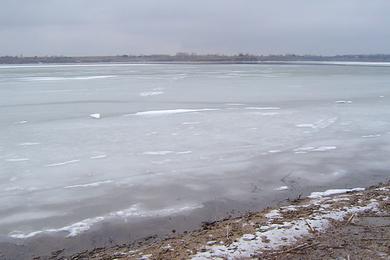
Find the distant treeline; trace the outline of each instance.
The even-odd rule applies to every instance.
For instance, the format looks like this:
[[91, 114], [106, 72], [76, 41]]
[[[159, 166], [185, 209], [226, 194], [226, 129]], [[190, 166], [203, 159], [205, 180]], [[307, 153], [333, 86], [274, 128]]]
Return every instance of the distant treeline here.
[[183, 62], [218, 63], [245, 63], [270, 62], [309, 61], [338, 61], [361, 62], [390, 62], [390, 55], [381, 54], [371, 55], [346, 55], [326, 56], [304, 55], [295, 55], [291, 54], [285, 55], [253, 55], [249, 54], [227, 55], [205, 55], [181, 53], [177, 53], [176, 55], [128, 55], [106, 56], [88, 56], [78, 57], [56, 56], [50, 56], [40, 57], [36, 56], [32, 57], [16, 56], [6, 56], [0, 57], [0, 64], [23, 64], [46, 63], [97, 63], [101, 62], [120, 63], [147, 63], [170, 62]]

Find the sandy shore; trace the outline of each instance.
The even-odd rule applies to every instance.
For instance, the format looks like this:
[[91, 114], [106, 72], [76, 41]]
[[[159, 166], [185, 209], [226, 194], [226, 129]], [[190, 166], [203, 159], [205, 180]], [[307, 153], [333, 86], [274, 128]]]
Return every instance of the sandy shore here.
[[341, 190], [330, 190], [323, 192], [313, 193], [306, 198], [298, 198], [279, 208], [269, 208], [260, 212], [250, 213], [240, 217], [231, 217], [219, 221], [204, 223], [201, 229], [177, 235], [173, 229], [171, 237], [157, 241], [152, 237], [131, 245], [124, 245], [107, 248], [97, 248], [91, 251], [82, 252], [69, 257], [62, 256], [62, 251], [53, 252], [52, 259], [217, 259], [250, 259], [254, 258], [269, 259], [322, 259], [326, 258], [351, 259], [390, 259], [390, 182], [363, 189]]

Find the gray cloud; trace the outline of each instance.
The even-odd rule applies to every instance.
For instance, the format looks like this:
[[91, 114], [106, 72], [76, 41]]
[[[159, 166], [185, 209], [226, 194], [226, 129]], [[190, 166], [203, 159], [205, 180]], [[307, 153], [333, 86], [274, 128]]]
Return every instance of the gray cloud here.
[[84, 55], [174, 53], [180, 51], [204, 53], [231, 53], [246, 52], [258, 54], [283, 53], [314, 54], [377, 53], [390, 53], [390, 17], [388, 13], [390, 9], [390, 0], [274, 0], [114, 0], [2, 0], [0, 11], [0, 55]]

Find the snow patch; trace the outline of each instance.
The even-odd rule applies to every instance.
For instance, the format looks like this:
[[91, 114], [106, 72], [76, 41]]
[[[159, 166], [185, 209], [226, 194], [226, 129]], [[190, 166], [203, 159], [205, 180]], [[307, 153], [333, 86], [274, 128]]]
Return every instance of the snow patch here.
[[313, 123], [308, 123], [296, 124], [296, 127], [303, 128], [321, 129], [327, 128], [328, 127], [333, 124], [338, 120], [338, 117], [331, 117], [333, 118], [322, 119], [317, 121]]
[[340, 104], [350, 104], [353, 102], [349, 100], [337, 100], [339, 101], [335, 101], [335, 103]]
[[287, 190], [290, 188], [287, 186], [282, 186], [277, 188], [276, 188], [273, 190], [280, 191]]
[[314, 192], [312, 193], [307, 197], [312, 198], [317, 198], [329, 196], [339, 194], [350, 192], [359, 191], [363, 191], [366, 189], [362, 188], [355, 188], [351, 189], [333, 189], [327, 190], [323, 192]]
[[361, 137], [363, 138], [372, 138], [379, 137], [382, 135], [378, 134], [371, 134], [369, 135], [365, 135]]
[[173, 151], [151, 151], [147, 152], [143, 152], [144, 155], [166, 155], [174, 153]]
[[197, 121], [195, 122], [183, 122], [182, 125], [196, 125], [201, 123]]
[[55, 163], [46, 165], [46, 167], [52, 167], [65, 165], [70, 164], [76, 163], [80, 161], [81, 160], [72, 160], [68, 161], [59, 163]]
[[299, 153], [316, 152], [323, 152], [337, 149], [337, 147], [335, 146], [323, 146], [315, 147], [309, 146], [311, 147], [300, 147], [293, 150], [294, 152], [298, 154]]
[[165, 93], [162, 91], [150, 91], [148, 92], [142, 92], [139, 94], [141, 97], [145, 97], [150, 96], [161, 95]]
[[7, 159], [4, 161], [11, 162], [17, 162], [28, 161], [31, 159], [27, 158], [10, 158], [12, 159]]
[[103, 184], [106, 184], [114, 182], [111, 180], [107, 180], [105, 181], [101, 181], [92, 183], [82, 184], [68, 186], [64, 187], [65, 189], [78, 188], [93, 187], [97, 187]]
[[243, 109], [252, 110], [280, 110], [280, 107], [246, 107]]
[[93, 114], [90, 114], [90, 117], [96, 119], [100, 119], [101, 118], [101, 114], [97, 113]]
[[163, 110], [159, 110], [147, 111], [139, 112], [132, 114], [128, 114], [127, 116], [133, 115], [138, 116], [157, 116], [162, 115], [179, 114], [184, 113], [199, 112], [212, 111], [216, 111], [220, 109], [215, 109], [205, 108], [203, 109], [181, 109]]
[[147, 152], [143, 152], [144, 155], [160, 155], [177, 154], [177, 155], [184, 154], [190, 154], [193, 152], [191, 151], [182, 151], [178, 152], [172, 151], [149, 151]]
[[[268, 224], [258, 228], [256, 234], [245, 234], [236, 242], [234, 242], [228, 246], [222, 245], [206, 245], [206, 251], [198, 253], [191, 258], [196, 260], [213, 259], [240, 259], [253, 258], [253, 254], [274, 249], [279, 249], [283, 246], [287, 246], [296, 242], [300, 239], [311, 234], [312, 229], [321, 232], [325, 231], [331, 224], [332, 220], [340, 221], [350, 214], [367, 211], [376, 211], [379, 205], [378, 202], [371, 202], [366, 205], [349, 207], [345, 207], [341, 209], [327, 209], [323, 206], [320, 211], [315, 211], [309, 216], [305, 218], [301, 218], [279, 224], [273, 224], [273, 220], [281, 218], [279, 210], [271, 210], [266, 216], [268, 219]], [[308, 205], [295, 206], [298, 207], [306, 207], [314, 204], [318, 204], [325, 201], [321, 198], [310, 201]]]
[[98, 155], [90, 157], [90, 159], [100, 159], [105, 158], [108, 156], [104, 154], [101, 155]]
[[335, 146], [321, 146], [319, 147], [318, 147], [312, 150], [313, 151], [321, 151], [319, 152], [325, 151], [334, 150], [338, 148]]
[[25, 81], [56, 81], [75, 80], [85, 80], [102, 79], [113, 78], [117, 76], [113, 75], [103, 75], [101, 76], [87, 76], [69, 77], [26, 77], [22, 79]]
[[20, 143], [17, 145], [22, 146], [31, 146], [38, 145], [41, 143], [35, 142], [23, 142], [25, 143]]

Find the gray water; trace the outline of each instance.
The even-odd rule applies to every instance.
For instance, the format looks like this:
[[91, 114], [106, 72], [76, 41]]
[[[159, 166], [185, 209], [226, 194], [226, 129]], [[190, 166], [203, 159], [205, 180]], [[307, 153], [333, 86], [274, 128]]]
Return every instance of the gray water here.
[[364, 186], [384, 180], [389, 177], [390, 133], [390, 67], [317, 65], [236, 65], [152, 64], [146, 65], [116, 64], [96, 65], [60, 65], [0, 66], [0, 235], [4, 238], [23, 239], [62, 231], [66, 236], [77, 236], [99, 223], [184, 214], [203, 208], [209, 201], [225, 201], [265, 203], [273, 197], [322, 189]]

